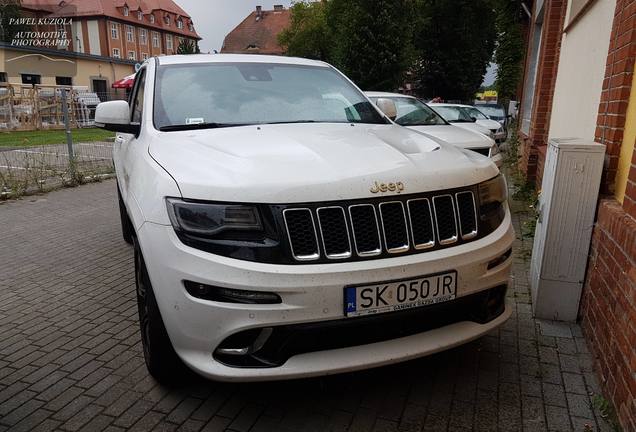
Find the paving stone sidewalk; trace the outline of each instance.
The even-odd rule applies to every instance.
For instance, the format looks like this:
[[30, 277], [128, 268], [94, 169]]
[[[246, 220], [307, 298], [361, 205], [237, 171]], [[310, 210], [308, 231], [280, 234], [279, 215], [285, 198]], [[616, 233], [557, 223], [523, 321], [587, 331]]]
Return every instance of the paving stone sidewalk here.
[[[0, 205], [0, 431], [224, 431], [520, 431], [610, 431], [592, 406], [591, 395], [599, 391], [592, 369], [592, 360], [578, 326], [532, 320], [528, 281], [528, 240], [518, 240], [515, 246], [514, 285], [508, 295], [514, 306], [513, 317], [500, 329], [473, 343], [430, 357], [390, 367], [318, 379], [259, 384], [224, 384], [200, 381], [176, 390], [159, 386], [145, 371], [138, 331], [131, 249], [120, 239], [115, 182], [111, 180]], [[518, 234], [525, 215], [516, 212], [513, 218]]]

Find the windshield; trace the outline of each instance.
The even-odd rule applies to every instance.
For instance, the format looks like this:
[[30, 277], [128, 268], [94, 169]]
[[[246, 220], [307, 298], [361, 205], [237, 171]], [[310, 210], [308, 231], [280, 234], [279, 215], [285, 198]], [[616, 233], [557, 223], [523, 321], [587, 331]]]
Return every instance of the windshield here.
[[[438, 125], [443, 125], [447, 124], [441, 117], [430, 108], [418, 100], [413, 98], [401, 97], [389, 97], [396, 104], [397, 112], [397, 116], [395, 122], [400, 125], [405, 126]], [[378, 97], [372, 99], [375, 103], [380, 98]]]
[[461, 109], [463, 109], [467, 111], [469, 116], [474, 118], [478, 120], [486, 120], [489, 118], [481, 112], [481, 111], [476, 108], [472, 107], [465, 107]]
[[452, 106], [433, 106], [433, 109], [443, 117], [446, 121], [451, 122], [471, 122], [473, 121], [470, 117], [466, 111], [460, 109], [460, 107]]
[[336, 71], [329, 67], [255, 63], [210, 63], [163, 66], [159, 68], [156, 81], [154, 112], [154, 123], [159, 130], [175, 130], [179, 128], [222, 127], [253, 124], [312, 122], [387, 124], [386, 120], [361, 93]]
[[493, 106], [481, 105], [478, 107], [479, 111], [480, 111], [486, 115], [491, 118], [495, 118], [499, 119], [505, 117], [505, 113], [503, 108], [498, 106]]
[[489, 119], [485, 115], [475, 108], [471, 107], [436, 105], [432, 107], [447, 121], [452, 123], [455, 122], [473, 122], [477, 120]]

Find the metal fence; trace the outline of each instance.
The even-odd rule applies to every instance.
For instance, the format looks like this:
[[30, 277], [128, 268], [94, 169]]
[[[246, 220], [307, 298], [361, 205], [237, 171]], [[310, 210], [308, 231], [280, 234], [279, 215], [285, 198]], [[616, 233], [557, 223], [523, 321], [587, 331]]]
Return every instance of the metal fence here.
[[62, 108], [64, 102], [62, 95], [66, 95], [66, 103], [69, 109], [69, 121], [72, 127], [80, 128], [94, 126], [95, 109], [100, 102], [115, 100], [127, 99], [127, 94], [125, 90], [116, 90], [100, 93], [93, 92], [84, 87], [51, 86], [43, 85], [17, 85], [2, 83], [0, 87], [0, 131], [64, 129], [64, 120]]
[[0, 151], [0, 199], [18, 197], [26, 194], [42, 192], [60, 186], [68, 186], [101, 180], [104, 176], [114, 172], [114, 167], [112, 161], [112, 142], [73, 143], [73, 157], [71, 158], [66, 144], [39, 146]]

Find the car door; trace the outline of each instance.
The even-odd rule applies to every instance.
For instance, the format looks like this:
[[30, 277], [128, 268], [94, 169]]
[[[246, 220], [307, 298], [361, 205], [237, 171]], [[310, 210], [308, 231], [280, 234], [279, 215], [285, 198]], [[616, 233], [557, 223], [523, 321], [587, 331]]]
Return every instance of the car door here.
[[[132, 134], [119, 133], [115, 139], [114, 154], [115, 167], [117, 171], [120, 190], [125, 203], [127, 200], [131, 176], [135, 158], [138, 151], [137, 141], [140, 136]], [[142, 127], [146, 78], [147, 68], [142, 68], [137, 73], [134, 86], [130, 98], [130, 116], [131, 123], [141, 125]]]

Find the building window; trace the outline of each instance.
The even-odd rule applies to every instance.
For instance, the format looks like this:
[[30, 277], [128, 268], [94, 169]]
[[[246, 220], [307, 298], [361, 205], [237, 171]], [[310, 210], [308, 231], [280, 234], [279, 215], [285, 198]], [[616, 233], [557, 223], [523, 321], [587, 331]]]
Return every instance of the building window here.
[[0, 72], [0, 82], [4, 83], [8, 82], [8, 77], [6, 72]]
[[112, 39], [118, 39], [119, 37], [119, 25], [116, 23], [111, 23], [111, 35]]
[[179, 29], [183, 29], [183, 22], [180, 18], [178, 21], [177, 19], [177, 26]]
[[21, 74], [22, 84], [32, 85], [41, 84], [41, 75], [31, 74]]
[[128, 54], [128, 59], [131, 60], [136, 60], [136, 52], [134, 51], [129, 51]]
[[145, 29], [140, 29], [139, 32], [139, 41], [141, 45], [146, 45], [147, 43], [147, 30]]
[[193, 24], [191, 23], [189, 23], [188, 27], [190, 32], [193, 32], [194, 31]]
[[70, 77], [56, 76], [56, 85], [63, 86], [72, 86], [72, 77]]
[[170, 17], [166, 15], [164, 19], [165, 24], [168, 26], [170, 26]]
[[139, 21], [142, 21], [143, 19], [143, 13], [140, 11], [138, 11], [137, 16]]
[[120, 49], [116, 48], [113, 48], [113, 55], [111, 55], [115, 58], [121, 58]]
[[126, 6], [124, 6], [123, 11], [123, 15], [125, 16], [129, 16], [129, 8]]
[[144, 61], [148, 59], [148, 54], [146, 53], [142, 53], [142, 60], [144, 60]]
[[172, 35], [166, 35], [166, 49], [171, 50], [173, 49], [173, 42]]
[[521, 103], [521, 132], [527, 136], [530, 131], [530, 126], [532, 122], [532, 116], [534, 100], [534, 93], [536, 85], [536, 80], [538, 68], [538, 63], [540, 56], [541, 37], [543, 29], [543, 22], [544, 14], [543, 9], [535, 12], [535, 22], [529, 49], [529, 57], [526, 69], [526, 73], [524, 86], [523, 97]]
[[159, 48], [160, 44], [159, 43], [159, 33], [153, 31], [152, 34], [152, 44], [154, 48]]
[[128, 25], [126, 27], [126, 37], [128, 42], [134, 42], [134, 29], [132, 26]]

